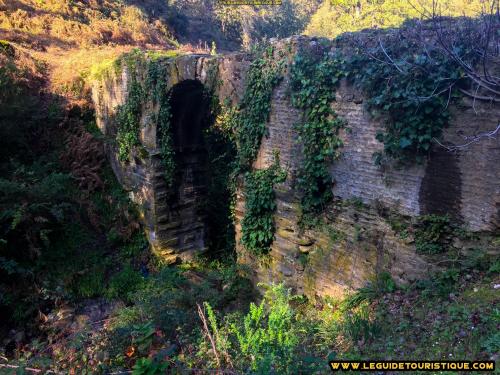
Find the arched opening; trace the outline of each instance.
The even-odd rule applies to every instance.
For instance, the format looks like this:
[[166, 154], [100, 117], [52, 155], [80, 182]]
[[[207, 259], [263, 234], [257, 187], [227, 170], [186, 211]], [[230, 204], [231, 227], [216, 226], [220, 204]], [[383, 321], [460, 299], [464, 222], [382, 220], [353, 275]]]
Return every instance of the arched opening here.
[[171, 89], [170, 98], [171, 117], [170, 126], [175, 156], [175, 177], [169, 206], [180, 225], [175, 235], [179, 242], [180, 250], [197, 253], [207, 251], [211, 254], [219, 254], [234, 250], [234, 227], [230, 215], [231, 193], [229, 185], [229, 176], [236, 153], [236, 149], [230, 139], [213, 126], [215, 120], [210, 95], [199, 81], [187, 80], [176, 85]]
[[210, 126], [209, 97], [205, 95], [203, 86], [199, 81], [191, 80], [186, 80], [174, 86], [171, 91], [170, 108], [171, 106], [171, 127], [173, 135], [174, 145], [175, 152], [181, 160], [191, 160], [196, 155], [205, 153], [205, 149], [203, 143], [203, 131]]

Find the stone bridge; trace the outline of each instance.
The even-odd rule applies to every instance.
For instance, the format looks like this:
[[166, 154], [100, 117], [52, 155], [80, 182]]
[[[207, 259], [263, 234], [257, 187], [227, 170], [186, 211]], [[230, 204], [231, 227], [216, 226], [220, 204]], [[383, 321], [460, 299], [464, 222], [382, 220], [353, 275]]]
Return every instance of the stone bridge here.
[[[272, 247], [270, 264], [264, 265], [245, 251], [239, 243], [245, 196], [244, 188], [238, 187], [235, 221], [238, 259], [242, 263], [250, 264], [254, 279], [262, 281], [282, 281], [308, 295], [339, 295], [348, 290], [362, 286], [379, 272], [388, 271], [397, 282], [404, 283], [423, 276], [432, 268], [432, 260], [416, 253], [412, 236], [404, 237], [399, 234], [394, 221], [401, 220], [412, 224], [419, 215], [430, 213], [449, 213], [472, 232], [498, 232], [500, 220], [500, 148], [498, 138], [472, 144], [466, 151], [452, 154], [436, 146], [428, 162], [405, 169], [387, 168], [383, 170], [373, 164], [373, 153], [384, 149], [374, 136], [383, 125], [382, 120], [372, 118], [364, 105], [363, 93], [343, 80], [333, 102], [336, 112], [347, 120], [350, 131], [342, 133], [344, 143], [341, 158], [330, 165], [335, 203], [324, 212], [330, 223], [327, 228], [301, 231], [298, 226], [300, 194], [295, 187], [296, 173], [302, 162], [301, 146], [293, 126], [301, 119], [301, 112], [291, 105], [288, 75], [273, 91], [269, 121], [254, 168], [268, 167], [272, 163], [274, 150], [279, 150], [281, 163], [288, 169], [288, 179], [276, 188], [277, 211], [275, 215], [276, 233]], [[200, 212], [199, 207], [206, 198], [205, 175], [207, 171], [206, 154], [202, 140], [202, 131], [211, 126], [207, 89], [222, 102], [228, 98], [234, 105], [241, 100], [251, 56], [243, 52], [219, 56], [190, 54], [167, 59], [166, 89], [171, 92], [170, 102], [172, 109], [171, 127], [177, 166], [174, 194], [167, 188], [163, 175], [156, 124], [151, 119], [158, 115], [154, 102], [145, 102], [140, 119], [140, 146], [133, 150], [129, 162], [118, 160], [116, 146], [112, 141], [107, 143], [107, 154], [117, 178], [138, 205], [148, 238], [154, 251], [169, 262], [188, 259], [206, 250], [207, 223], [211, 216]], [[125, 68], [120, 72], [112, 73], [93, 84], [93, 96], [99, 129], [112, 140], [116, 134], [115, 110], [126, 101], [131, 75], [130, 69]], [[460, 105], [452, 109], [452, 123], [443, 135], [446, 141], [460, 143], [463, 134], [469, 134], [473, 124], [475, 131], [492, 129], [500, 117], [500, 108], [489, 104], [477, 103], [464, 99]], [[314, 39], [296, 37], [276, 42], [277, 50], [287, 45], [291, 57], [299, 45], [319, 43]], [[485, 241], [484, 246], [491, 251], [498, 251], [498, 241]], [[455, 245], [465, 251], [468, 245], [461, 243]], [[137, 76], [144, 79], [144, 74], [139, 66]], [[333, 44], [331, 48], [344, 48]]]

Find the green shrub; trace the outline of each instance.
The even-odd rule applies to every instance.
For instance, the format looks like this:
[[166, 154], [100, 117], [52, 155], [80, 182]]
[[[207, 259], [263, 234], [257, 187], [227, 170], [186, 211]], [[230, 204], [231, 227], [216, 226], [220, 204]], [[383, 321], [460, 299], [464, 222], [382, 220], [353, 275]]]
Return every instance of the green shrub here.
[[127, 265], [118, 273], [112, 276], [109, 282], [107, 293], [108, 298], [121, 298], [125, 300], [130, 302], [132, 293], [141, 288], [142, 283], [143, 279], [139, 272], [135, 271], [131, 266]]
[[498, 353], [500, 350], [500, 333], [497, 332], [490, 336], [483, 342], [482, 347], [489, 353]]
[[69, 175], [52, 171], [48, 168], [36, 164], [32, 167], [19, 167], [10, 180], [0, 179], [0, 205], [2, 209], [0, 216], [0, 222], [4, 223], [2, 237], [8, 242], [20, 241], [20, 232], [26, 233], [28, 242], [25, 246], [26, 255], [31, 256], [42, 248], [47, 248], [50, 243], [50, 235], [56, 228], [58, 224], [63, 222], [67, 214], [75, 208], [70, 204], [71, 180]]
[[356, 310], [351, 310], [346, 312], [342, 329], [347, 336], [355, 342], [357, 342], [362, 339], [367, 340], [373, 338], [380, 333], [380, 328], [370, 320], [368, 306], [365, 304], [359, 306]]
[[415, 235], [415, 244], [418, 252], [426, 254], [436, 254], [446, 251], [446, 245], [445, 243], [446, 237], [451, 231], [450, 220], [449, 216], [429, 215], [420, 216]]
[[455, 268], [451, 268], [446, 270], [435, 273], [430, 279], [422, 280], [417, 281], [416, 286], [417, 288], [422, 290], [422, 294], [425, 296], [432, 296], [447, 297], [448, 295], [456, 290], [460, 274], [460, 270]]
[[249, 311], [244, 317], [230, 321], [224, 321], [224, 325], [218, 327], [214, 312], [209, 304], [205, 305], [208, 313], [209, 329], [218, 349], [222, 353], [226, 353], [236, 368], [245, 373], [260, 374], [278, 373], [285, 374], [291, 374], [310, 369], [314, 361], [305, 361], [297, 356], [300, 351], [300, 332], [296, 320], [296, 312], [291, 305], [293, 298], [289, 290], [281, 284], [268, 286], [262, 302], [258, 305], [251, 303]]
[[491, 264], [488, 270], [488, 274], [494, 275], [496, 274], [500, 274], [500, 260], [497, 260]]
[[290, 293], [282, 284], [268, 289], [260, 305], [250, 304], [250, 311], [244, 318], [242, 327], [233, 325], [232, 329], [235, 334], [242, 354], [249, 362], [253, 371], [260, 374], [276, 372], [289, 373], [295, 362], [294, 354], [299, 343], [299, 337], [294, 328], [294, 312], [290, 306]]
[[165, 374], [166, 368], [167, 370], [168, 365], [167, 363], [163, 363], [154, 359], [148, 358], [139, 358], [133, 368], [132, 375], [150, 375]]
[[390, 274], [387, 272], [381, 272], [374, 280], [363, 287], [358, 289], [354, 294], [350, 296], [344, 301], [344, 305], [349, 309], [355, 308], [359, 306], [366, 301], [370, 302], [378, 298], [383, 294], [392, 292], [396, 290], [396, 285]]
[[106, 291], [105, 278], [105, 274], [102, 268], [97, 267], [87, 271], [82, 275], [78, 276], [73, 280], [72, 287], [74, 293], [77, 297], [84, 298], [88, 298], [99, 297], [104, 295]]
[[138, 257], [145, 251], [149, 248], [149, 244], [143, 232], [139, 232], [126, 242], [128, 243], [123, 244], [120, 253], [125, 257], [132, 260]]

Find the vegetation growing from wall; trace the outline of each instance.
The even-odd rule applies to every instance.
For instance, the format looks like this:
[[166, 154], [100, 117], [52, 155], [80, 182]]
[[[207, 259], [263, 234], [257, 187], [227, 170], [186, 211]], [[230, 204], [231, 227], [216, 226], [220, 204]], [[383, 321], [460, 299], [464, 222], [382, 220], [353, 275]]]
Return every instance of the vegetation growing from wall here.
[[[162, 52], [150, 51], [142, 51], [137, 48], [128, 53], [124, 54], [115, 61], [106, 62], [99, 68], [95, 66], [92, 79], [102, 80], [112, 69], [117, 76], [125, 66], [128, 71], [130, 79], [128, 86], [128, 95], [125, 103], [117, 108], [116, 118], [117, 126], [116, 140], [118, 148], [118, 156], [121, 161], [129, 160], [132, 149], [141, 145], [139, 137], [141, 116], [146, 100], [150, 98], [157, 107], [157, 115], [154, 120], [156, 124], [162, 164], [164, 169], [164, 176], [168, 187], [172, 187], [175, 170], [175, 155], [170, 126], [171, 113], [170, 104], [170, 92], [167, 87], [168, 67], [168, 59], [179, 54], [171, 51]], [[141, 82], [137, 74], [137, 66], [145, 67], [145, 77]]]
[[121, 161], [127, 161], [133, 148], [140, 145], [139, 133], [140, 131], [140, 118], [142, 111], [142, 101], [144, 96], [144, 92], [136, 77], [135, 72], [131, 73], [131, 82], [128, 89], [128, 95], [125, 103], [118, 108], [117, 111], [116, 119], [118, 127], [116, 136], [116, 140], [118, 147], [118, 156]]
[[142, 51], [135, 49], [130, 52], [122, 55], [117, 59], [108, 63], [101, 63], [99, 67], [94, 67], [93, 72], [92, 79], [102, 80], [110, 74], [112, 70], [116, 76], [120, 75], [123, 69], [126, 68], [130, 79], [128, 83], [126, 101], [116, 108], [116, 120], [117, 128], [116, 141], [118, 149], [118, 159], [123, 162], [128, 161], [133, 148], [140, 145], [139, 133], [143, 102], [146, 91], [137, 77], [137, 64], [144, 62], [144, 57]]
[[277, 207], [275, 200], [274, 185], [283, 182], [286, 178], [286, 172], [280, 168], [278, 155], [276, 156], [274, 164], [266, 169], [256, 170], [251, 172], [247, 172], [245, 176], [245, 215], [242, 221], [242, 243], [248, 251], [256, 255], [263, 255], [267, 254], [274, 239], [275, 228], [274, 219], [274, 213]]
[[266, 133], [266, 124], [269, 118], [271, 107], [271, 100], [273, 89], [282, 79], [286, 62], [284, 54], [284, 51], [275, 51], [274, 46], [262, 46], [257, 49], [253, 60], [247, 73], [245, 91], [240, 105], [237, 112], [237, 119], [233, 122], [235, 126], [234, 130], [236, 135], [235, 138], [238, 145], [238, 152], [239, 166], [242, 171], [247, 171], [251, 168], [259, 150], [262, 138]]
[[237, 163], [234, 176], [240, 173], [245, 173], [245, 192], [246, 198], [245, 215], [242, 221], [242, 243], [246, 249], [257, 255], [262, 255], [267, 253], [274, 238], [275, 229], [273, 216], [276, 206], [273, 187], [276, 183], [283, 182], [286, 177], [286, 173], [280, 169], [277, 155], [273, 165], [263, 170], [251, 171], [253, 162], [257, 156], [262, 140], [266, 133], [266, 126], [271, 110], [271, 100], [274, 87], [282, 80], [286, 63], [285, 52], [268, 45], [258, 46], [254, 52], [254, 58], [251, 64], [247, 75], [244, 96], [239, 106], [232, 106], [224, 102], [217, 119], [220, 128], [230, 130], [237, 145]]
[[[448, 125], [450, 119], [449, 104], [457, 98], [457, 86], [459, 86], [464, 75], [456, 62], [445, 55], [439, 45], [428, 43], [424, 46], [420, 40], [415, 37], [415, 26], [408, 25], [373, 46], [365, 45], [355, 50], [351, 57], [346, 62], [346, 70], [353, 81], [365, 90], [368, 96], [368, 106], [374, 115], [384, 119], [385, 131], [377, 133], [377, 139], [384, 144], [384, 154], [400, 163], [422, 162], [429, 153], [434, 139], [440, 137], [444, 128]], [[470, 49], [459, 43], [455, 45], [455, 51], [460, 58], [470, 63]], [[375, 155], [375, 160], [378, 165], [384, 161], [384, 155], [379, 153]]]
[[302, 204], [303, 215], [318, 214], [332, 198], [331, 188], [332, 180], [328, 169], [329, 163], [337, 158], [339, 154], [338, 150], [342, 145], [342, 141], [339, 136], [339, 130], [345, 126], [345, 121], [339, 117], [331, 107], [331, 103], [335, 98], [335, 90], [340, 80], [343, 76], [342, 63], [339, 58], [333, 56], [326, 50], [316, 54], [312, 51], [307, 52], [303, 50], [298, 52], [293, 63], [291, 71], [292, 104], [303, 111], [303, 120], [296, 126], [303, 149], [304, 160], [298, 175], [298, 186], [303, 191]]
[[208, 122], [213, 125], [206, 129], [204, 133], [204, 142], [207, 152], [208, 165], [207, 188], [207, 197], [203, 209], [209, 219], [207, 223], [209, 235], [208, 246], [212, 251], [212, 256], [232, 257], [235, 253], [235, 243], [234, 212], [236, 201], [236, 191], [237, 149], [233, 133], [224, 118], [228, 107], [220, 104], [217, 96], [213, 91], [204, 93], [212, 99], [211, 108], [211, 117]]
[[171, 188], [174, 182], [175, 166], [175, 155], [170, 123], [171, 117], [170, 99], [171, 95], [167, 89], [168, 67], [165, 63], [164, 59], [159, 58], [155, 58], [148, 62], [147, 76], [146, 81], [146, 85], [148, 92], [152, 94], [154, 102], [158, 107], [157, 111], [156, 126], [158, 139], [157, 141], [160, 148], [162, 164], [164, 169], [164, 176], [168, 187]]

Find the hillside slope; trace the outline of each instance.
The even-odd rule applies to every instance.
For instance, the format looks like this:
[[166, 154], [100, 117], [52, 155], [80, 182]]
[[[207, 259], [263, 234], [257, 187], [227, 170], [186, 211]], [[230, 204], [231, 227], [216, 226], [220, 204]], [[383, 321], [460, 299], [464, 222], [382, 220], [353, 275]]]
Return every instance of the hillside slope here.
[[345, 32], [352, 32], [366, 29], [398, 27], [406, 20], [412, 18], [430, 18], [434, 12], [438, 15], [450, 17], [465, 16], [475, 17], [482, 13], [489, 14], [491, 10], [490, 5], [494, 4], [494, 1], [467, 0], [441, 0], [437, 1], [427, 0], [410, 1], [402, 0], [386, 0], [378, 1], [362, 0], [358, 1], [348, 0], [325, 0], [312, 16], [304, 31], [305, 35], [333, 38]]
[[139, 7], [112, 0], [69, 1], [57, 0], [38, 1], [34, 0], [1, 0], [0, 5], [0, 38], [11, 40], [38, 50], [42, 50], [48, 46], [58, 46], [62, 48], [86, 47], [105, 44], [124, 45], [161, 45], [167, 47], [173, 42], [166, 24], [159, 18], [151, 17]]

